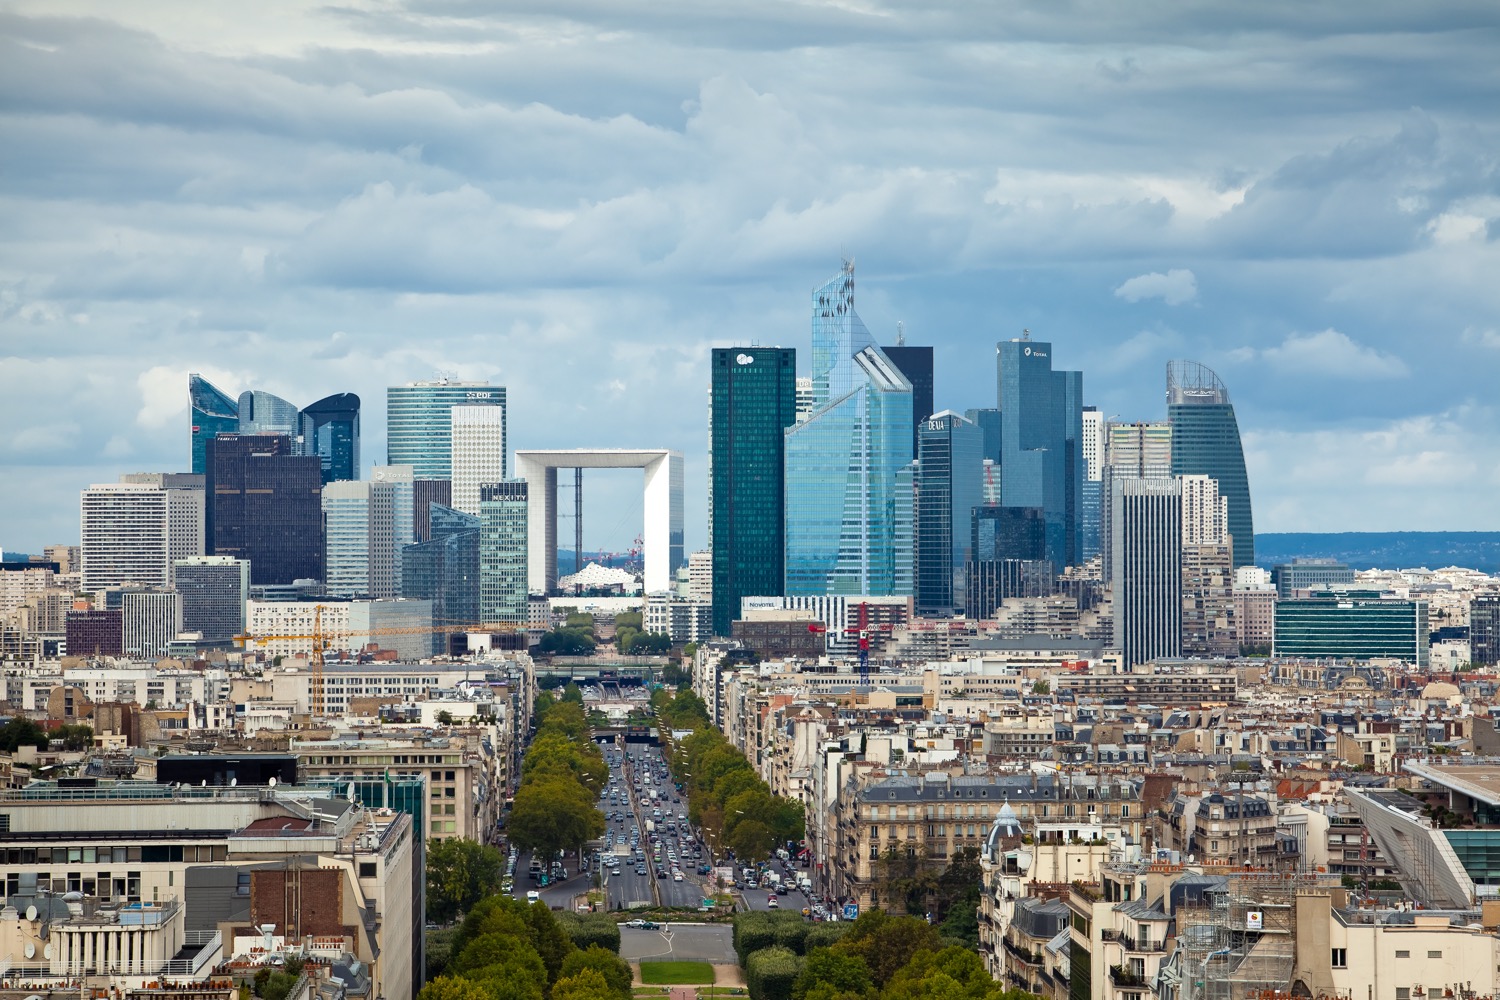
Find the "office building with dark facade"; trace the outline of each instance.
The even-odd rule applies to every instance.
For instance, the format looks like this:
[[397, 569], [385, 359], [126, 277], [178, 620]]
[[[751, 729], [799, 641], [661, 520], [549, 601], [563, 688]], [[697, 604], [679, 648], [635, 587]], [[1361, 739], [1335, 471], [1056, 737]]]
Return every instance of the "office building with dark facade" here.
[[1002, 480], [1000, 502], [1006, 506], [1043, 509], [1046, 525], [1046, 556], [1057, 568], [1079, 564], [1081, 552], [1082, 485], [1086, 476], [1082, 444], [1082, 372], [1052, 369], [1052, 344], [1023, 338], [997, 343], [998, 407], [1000, 414], [1001, 450], [999, 469]]
[[1168, 421], [1171, 428], [1171, 474], [1176, 475], [1206, 474], [1217, 481], [1220, 495], [1226, 498], [1228, 506], [1228, 528], [1233, 542], [1233, 567], [1254, 565], [1254, 533], [1251, 497], [1242, 446], [1234, 409], [1226, 388], [1213, 371], [1194, 361], [1172, 361], [1167, 368]]
[[1424, 601], [1383, 597], [1374, 591], [1347, 591], [1338, 593], [1317, 593], [1310, 597], [1279, 600], [1276, 605], [1272, 656], [1279, 657], [1323, 658], [1344, 660], [1397, 659], [1420, 667], [1428, 664], [1429, 646], [1428, 604]]
[[360, 479], [360, 397], [352, 393], [339, 393], [319, 400], [305, 407], [300, 413], [300, 430], [304, 453], [318, 456], [324, 483]]
[[1470, 661], [1475, 666], [1493, 666], [1500, 662], [1500, 595], [1477, 595], [1471, 600], [1469, 629]]
[[743, 596], [774, 596], [783, 594], [785, 529], [784, 486], [785, 430], [796, 421], [796, 353], [793, 348], [715, 348], [711, 353], [709, 549], [711, 558], [713, 630], [716, 635], [729, 635], [732, 621], [739, 615]]
[[[403, 597], [432, 601], [432, 621], [434, 626], [459, 626], [480, 623], [480, 518], [434, 503], [429, 514], [431, 537], [426, 541], [406, 546], [402, 550]], [[435, 636], [434, 653], [446, 652], [448, 636], [439, 632]]]
[[985, 505], [974, 510], [971, 517], [972, 557], [967, 569], [966, 616], [973, 618], [990, 618], [1003, 600], [1015, 597], [1043, 597], [1055, 592], [1056, 569], [1046, 558], [1045, 514], [1041, 509]]
[[119, 656], [123, 654], [123, 613], [120, 608], [113, 609], [70, 611], [65, 616], [66, 649], [69, 656]]
[[205, 514], [206, 548], [209, 553], [250, 560], [252, 585], [290, 584], [299, 579], [323, 579], [322, 478], [319, 458], [295, 454], [293, 440], [285, 435], [223, 435], [208, 443]]
[[947, 617], [962, 609], [966, 595], [964, 569], [971, 556], [973, 515], [983, 505], [984, 445], [983, 430], [973, 423], [951, 411], [931, 415], [918, 427], [918, 458], [914, 523], [915, 549], [916, 614], [925, 617]]
[[894, 346], [882, 346], [881, 350], [912, 385], [913, 433], [912, 457], [917, 458], [919, 450], [919, 436], [916, 431], [934, 412], [934, 367], [933, 348], [929, 346], [907, 346], [904, 341]]
[[190, 374], [188, 383], [190, 402], [191, 432], [191, 472], [202, 476], [206, 471], [206, 443], [221, 433], [236, 433], [239, 428], [238, 402], [197, 374]]

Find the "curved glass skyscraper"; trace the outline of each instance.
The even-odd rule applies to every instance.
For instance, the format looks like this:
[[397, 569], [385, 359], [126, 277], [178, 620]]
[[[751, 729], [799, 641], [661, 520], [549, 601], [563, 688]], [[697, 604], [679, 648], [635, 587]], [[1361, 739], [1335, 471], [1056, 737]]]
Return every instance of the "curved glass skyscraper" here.
[[323, 482], [357, 480], [360, 476], [359, 437], [360, 397], [352, 393], [339, 393], [314, 402], [301, 410], [301, 433], [305, 452], [320, 457]]
[[234, 399], [214, 386], [201, 376], [195, 373], [189, 375], [189, 388], [191, 411], [191, 472], [202, 476], [206, 470], [206, 443], [220, 433], [236, 433], [239, 428], [239, 417], [238, 406]]
[[301, 428], [300, 412], [296, 406], [279, 397], [267, 392], [257, 390], [241, 392], [239, 399], [239, 434], [283, 434], [292, 439], [295, 448], [298, 444]]
[[1178, 360], [1167, 363], [1167, 382], [1168, 419], [1171, 426], [1171, 471], [1173, 475], [1198, 474], [1210, 476], [1217, 481], [1220, 494], [1227, 500], [1229, 531], [1232, 537], [1234, 568], [1254, 564], [1254, 534], [1251, 498], [1242, 446], [1234, 410], [1226, 388], [1213, 371], [1198, 362]]

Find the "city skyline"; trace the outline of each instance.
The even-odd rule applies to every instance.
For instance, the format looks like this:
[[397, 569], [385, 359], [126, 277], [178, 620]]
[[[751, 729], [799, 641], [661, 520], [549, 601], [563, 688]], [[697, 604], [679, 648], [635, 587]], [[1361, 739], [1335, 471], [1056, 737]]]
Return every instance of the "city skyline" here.
[[[13, 3], [2, 27], [12, 155], [1, 187], [13, 224], [0, 239], [0, 459], [5, 548], [26, 551], [77, 538], [76, 491], [132, 471], [187, 471], [185, 376], [195, 371], [226, 392], [259, 391], [299, 403], [347, 391], [363, 398], [362, 473], [385, 456], [384, 389], [444, 372], [507, 387], [511, 448], [662, 447], [685, 453], [688, 548], [706, 544], [705, 375], [711, 346], [808, 346], [803, 299], [844, 252], [860, 261], [861, 312], [875, 342], [934, 346], [936, 410], [991, 406], [992, 346], [1025, 330], [1055, 345], [1057, 368], [1086, 373], [1084, 402], [1128, 421], [1161, 418], [1161, 371], [1172, 358], [1199, 359], [1231, 387], [1261, 530], [1486, 529], [1500, 458], [1487, 382], [1500, 363], [1494, 282], [1500, 221], [1487, 154], [1500, 130], [1490, 58], [1500, 34], [1489, 6], [1371, 4], [1352, 10], [1095, 7], [1087, 18], [1039, 7], [994, 11], [750, 7], [680, 19], [630, 9], [565, 17], [539, 5], [490, 16], [428, 15], [396, 4], [345, 17], [323, 7], [292, 8], [273, 28], [246, 14], [169, 16], [164, 5]], [[628, 476], [597, 477], [588, 495], [629, 513], [640, 508]], [[640, 529], [596, 512], [585, 544], [617, 549]]]

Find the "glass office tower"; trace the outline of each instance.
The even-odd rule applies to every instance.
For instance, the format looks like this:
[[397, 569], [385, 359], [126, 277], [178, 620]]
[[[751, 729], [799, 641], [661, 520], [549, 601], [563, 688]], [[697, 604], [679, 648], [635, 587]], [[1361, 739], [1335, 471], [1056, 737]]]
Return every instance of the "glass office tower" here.
[[1208, 475], [1218, 481], [1220, 494], [1228, 500], [1228, 516], [1235, 568], [1254, 564], [1254, 535], [1251, 497], [1241, 441], [1234, 410], [1225, 387], [1214, 372], [1203, 365], [1193, 361], [1171, 361], [1167, 367], [1168, 420], [1171, 426], [1171, 471], [1173, 475], [1194, 474]]
[[300, 412], [300, 428], [305, 454], [319, 456], [324, 483], [358, 479], [360, 475], [360, 398], [354, 393], [339, 393], [314, 402]]
[[250, 560], [252, 585], [281, 585], [304, 579], [323, 579], [322, 485], [318, 459], [295, 454], [291, 439], [284, 435], [246, 435], [222, 434], [207, 443], [205, 487], [205, 537], [208, 553]]
[[903, 341], [894, 346], [882, 346], [881, 350], [902, 373], [913, 386], [913, 419], [914, 435], [912, 443], [912, 457], [917, 458], [919, 447], [916, 432], [934, 411], [934, 367], [933, 348], [929, 346], [907, 346]]
[[301, 443], [301, 414], [297, 407], [289, 402], [268, 392], [255, 390], [241, 393], [238, 402], [239, 421], [238, 430], [240, 434], [274, 434], [285, 435], [291, 439], [299, 454], [305, 453]]
[[912, 583], [912, 473], [910, 457], [911, 385], [875, 346], [862, 349], [851, 362], [860, 384], [814, 411], [807, 421], [786, 431], [785, 512], [786, 536], [785, 595], [910, 595]]
[[783, 503], [785, 430], [796, 422], [796, 351], [782, 348], [722, 348], [711, 352], [710, 473], [709, 524], [714, 635], [729, 636], [731, 623], [739, 617], [742, 596], [781, 596], [784, 579], [785, 513]]
[[930, 415], [918, 429], [919, 458], [916, 471], [915, 524], [915, 546], [916, 611], [919, 615], [947, 617], [965, 605], [964, 568], [971, 556], [972, 524], [975, 510], [983, 505], [984, 435], [982, 428], [951, 411]]
[[[480, 519], [440, 504], [430, 506], [430, 540], [406, 546], [402, 550], [404, 597], [430, 600], [432, 604], [432, 621], [435, 626], [454, 626], [471, 625], [479, 622], [479, 569]], [[434, 637], [433, 653], [445, 653], [450, 643], [447, 634], [437, 633]]]
[[464, 382], [440, 379], [432, 381], [422, 381], [387, 388], [387, 416], [388, 464], [412, 465], [418, 480], [452, 480], [451, 408], [456, 405], [474, 405], [506, 406], [506, 389], [486, 382]]
[[1046, 521], [1047, 559], [1059, 568], [1081, 563], [1081, 521], [1084, 509], [1082, 490], [1087, 475], [1083, 457], [1082, 372], [1052, 370], [1051, 344], [1024, 338], [997, 343], [998, 391], [1001, 439], [1001, 504], [1010, 507], [1042, 508]]
[[237, 401], [214, 386], [198, 374], [189, 374], [189, 389], [191, 413], [191, 472], [202, 476], [206, 470], [206, 443], [221, 433], [236, 433], [239, 427], [239, 413]]
[[511, 622], [524, 625], [528, 619], [528, 489], [525, 479], [482, 485], [480, 494], [479, 587], [479, 614], [484, 623]]

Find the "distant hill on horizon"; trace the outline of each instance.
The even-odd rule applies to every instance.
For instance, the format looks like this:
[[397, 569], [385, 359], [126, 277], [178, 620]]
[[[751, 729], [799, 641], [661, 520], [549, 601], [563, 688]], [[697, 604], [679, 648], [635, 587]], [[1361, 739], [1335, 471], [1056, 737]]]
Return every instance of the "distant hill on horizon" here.
[[1488, 573], [1500, 573], [1500, 532], [1413, 532], [1265, 533], [1255, 535], [1256, 564], [1266, 568], [1300, 557], [1335, 559], [1357, 569], [1437, 568], [1455, 566], [1475, 569]]

